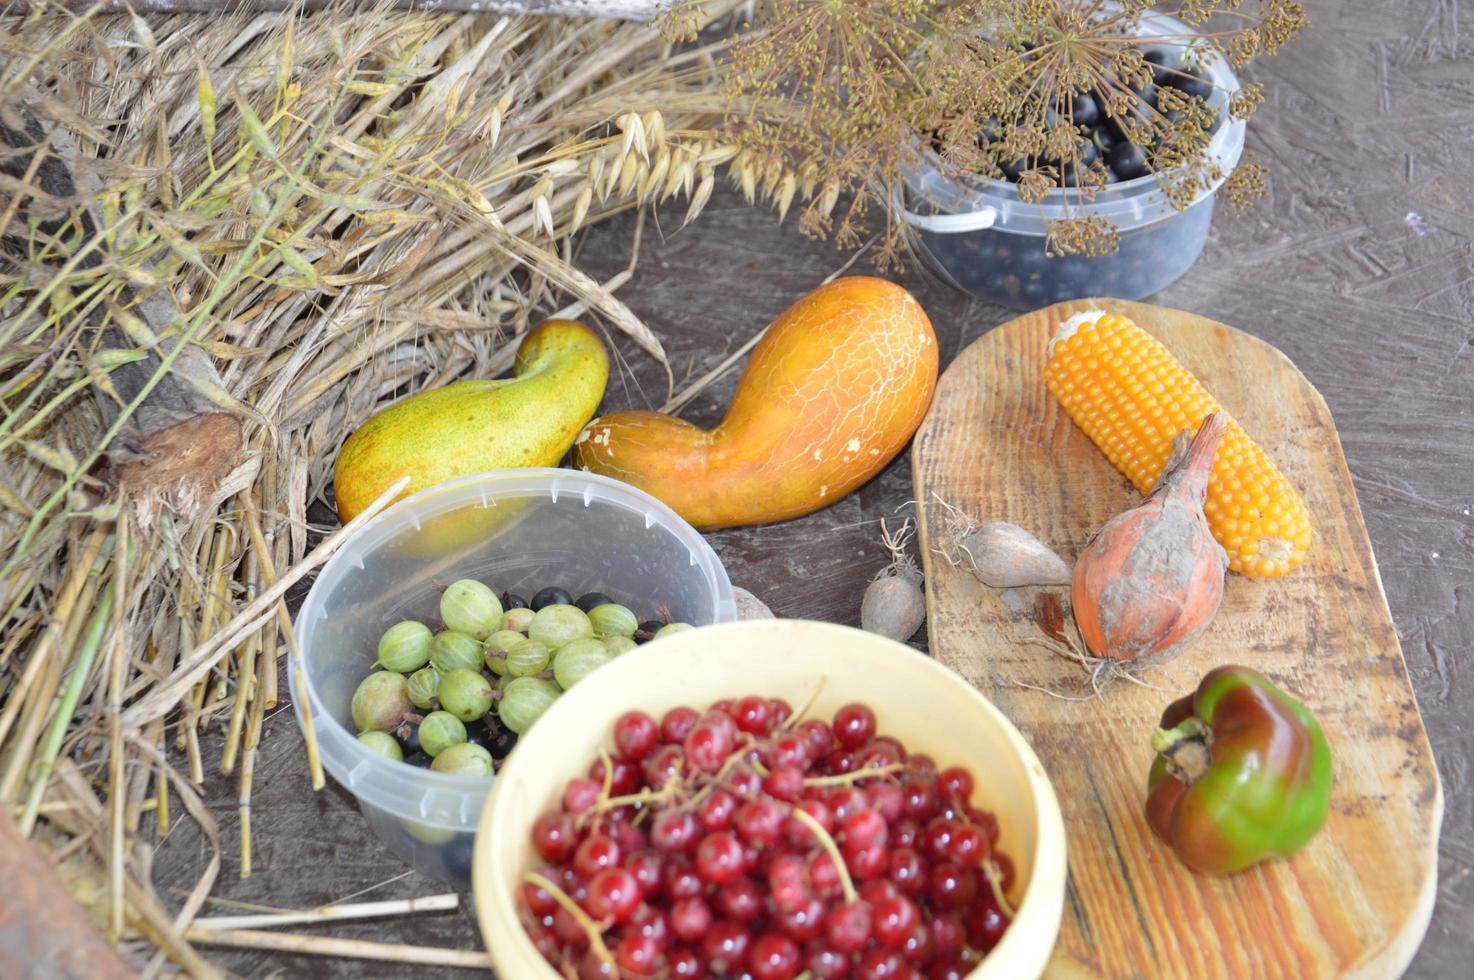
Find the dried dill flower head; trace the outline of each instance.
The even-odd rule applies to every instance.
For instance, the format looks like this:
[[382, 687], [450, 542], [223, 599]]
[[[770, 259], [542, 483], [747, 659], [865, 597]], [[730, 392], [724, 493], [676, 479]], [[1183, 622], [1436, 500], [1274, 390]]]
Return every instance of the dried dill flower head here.
[[[1107, 254], [1118, 246], [1111, 224], [1085, 214], [1087, 204], [1112, 182], [1153, 174], [1169, 202], [1182, 209], [1225, 176], [1208, 151], [1214, 135], [1229, 119], [1247, 119], [1264, 98], [1258, 84], [1245, 84], [1231, 92], [1218, 90], [1205, 68], [1220, 60], [1238, 69], [1261, 54], [1273, 54], [1305, 26], [1305, 10], [1293, 0], [1118, 0], [757, 0], [753, 21], [730, 42], [730, 124], [750, 166], [793, 174], [805, 193], [802, 228], [847, 245], [858, 241], [861, 221], [876, 198], [889, 205], [918, 154], [930, 152], [947, 177], [1009, 180], [1023, 200], [1063, 203], [1067, 217], [1050, 225], [1047, 244], [1051, 254]], [[1262, 183], [1262, 170], [1252, 165], [1229, 195], [1241, 203]], [[896, 257], [901, 246], [901, 227], [890, 210], [881, 261]], [[1189, 28], [1169, 30], [1160, 22], [1172, 16]], [[840, 200], [850, 201], [838, 217], [833, 211]]]

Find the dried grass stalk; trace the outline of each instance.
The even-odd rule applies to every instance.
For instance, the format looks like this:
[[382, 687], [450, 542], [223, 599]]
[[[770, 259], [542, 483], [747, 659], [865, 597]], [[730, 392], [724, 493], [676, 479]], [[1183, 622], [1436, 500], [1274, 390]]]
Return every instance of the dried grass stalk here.
[[[224, 770], [237, 770], [242, 875], [250, 873], [250, 795], [265, 709], [276, 704], [280, 669], [301, 669], [283, 595], [337, 544], [310, 522], [342, 438], [387, 400], [465, 376], [503, 371], [519, 338], [545, 313], [572, 305], [627, 336], [669, 371], [660, 339], [612, 294], [630, 271], [600, 285], [567, 261], [572, 230], [673, 196], [689, 221], [704, 207], [719, 169], [737, 156], [718, 134], [725, 110], [712, 47], [676, 48], [645, 24], [382, 10], [361, 13], [6, 17], [0, 41], [0, 347], [0, 800], [53, 855], [95, 863], [112, 932], [152, 943], [124, 947], [149, 977], [171, 961], [194, 976], [218, 975], [190, 941], [484, 966], [484, 955], [189, 928], [218, 876], [220, 835], [200, 796], [202, 731], [216, 725], [228, 733]], [[242, 439], [226, 465], [181, 493], [139, 489], [127, 476], [129, 438], [157, 417], [159, 389], [184, 386], [199, 411], [229, 420]], [[213, 857], [175, 916], [152, 890], [147, 832], [166, 833], [179, 814], [200, 825]], [[790, 200], [794, 190], [764, 179], [752, 188]], [[704, 16], [726, 16], [737, 3], [718, 0]], [[323, 778], [309, 741], [315, 786]]]

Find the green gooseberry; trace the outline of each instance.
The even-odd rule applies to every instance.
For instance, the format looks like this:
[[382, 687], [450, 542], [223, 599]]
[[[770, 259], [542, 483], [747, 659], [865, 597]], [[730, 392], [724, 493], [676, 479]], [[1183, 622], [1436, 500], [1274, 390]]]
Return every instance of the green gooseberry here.
[[693, 629], [692, 625], [682, 622], [673, 622], [664, 626], [653, 635], [652, 639], [656, 639]]
[[431, 665], [442, 674], [461, 668], [479, 668], [483, 662], [483, 648], [478, 640], [467, 633], [453, 630], [445, 630], [434, 637], [430, 659]]
[[535, 614], [528, 631], [529, 638], [544, 643], [554, 651], [575, 640], [594, 636], [594, 630], [587, 614], [573, 605], [553, 604], [544, 607]]
[[501, 625], [503, 611], [500, 601], [494, 592], [483, 583], [470, 579], [460, 579], [448, 586], [442, 594], [439, 606], [442, 620], [447, 628], [469, 634], [478, 640], [484, 640]]
[[503, 618], [502, 629], [524, 633], [528, 630], [536, 614], [532, 609], [525, 607], [507, 610]]
[[439, 846], [449, 843], [457, 834], [456, 830], [410, 821], [403, 821], [402, 825], [410, 836], [421, 843], [432, 846]]
[[433, 667], [425, 666], [410, 675], [407, 681], [407, 693], [412, 704], [417, 708], [423, 710], [433, 709], [436, 704], [436, 697], [442, 675]]
[[494, 632], [486, 641], [483, 652], [485, 663], [488, 669], [499, 675], [504, 675], [507, 671], [506, 654], [514, 645], [527, 641], [522, 633], [507, 629]]
[[396, 761], [403, 761], [403, 750], [399, 742], [391, 735], [383, 731], [372, 730], [361, 732], [358, 736], [358, 741], [377, 754]]
[[425, 624], [415, 621], [402, 621], [392, 626], [384, 632], [378, 642], [376, 664], [388, 670], [403, 673], [410, 673], [424, 666], [429, 660], [433, 638], [431, 630]]
[[477, 744], [464, 742], [448, 747], [435, 757], [430, 768], [434, 771], [466, 776], [482, 777], [491, 776], [494, 771], [492, 757], [487, 749]]
[[573, 641], [559, 649], [553, 660], [554, 677], [561, 688], [567, 690], [595, 670], [612, 660], [613, 656], [601, 640], [590, 638]]
[[498, 709], [499, 716], [505, 727], [519, 735], [523, 734], [551, 705], [561, 692], [553, 682], [540, 677], [530, 676], [511, 679], [504, 691]]
[[418, 732], [421, 748], [433, 758], [449, 746], [465, 742], [467, 735], [465, 727], [459, 718], [443, 710], [437, 710], [425, 716], [420, 724]]
[[351, 716], [359, 731], [378, 731], [387, 732], [397, 727], [412, 710], [413, 706], [408, 695], [406, 679], [401, 674], [390, 671], [377, 671], [368, 675], [358, 686], [351, 701]]
[[525, 638], [507, 651], [505, 664], [510, 675], [516, 677], [537, 674], [547, 669], [554, 653], [546, 644], [535, 640]]
[[603, 642], [606, 648], [612, 656], [618, 656], [636, 648], [638, 645], [635, 640], [630, 637], [617, 635], [603, 638]]
[[614, 636], [633, 637], [638, 625], [638, 621], [634, 613], [625, 606], [613, 603], [607, 603], [594, 608], [587, 614], [594, 631], [594, 635], [603, 638]]
[[442, 677], [437, 695], [442, 710], [449, 712], [463, 722], [475, 721], [486, 715], [490, 709], [493, 698], [491, 683], [477, 670], [461, 668], [448, 672]]

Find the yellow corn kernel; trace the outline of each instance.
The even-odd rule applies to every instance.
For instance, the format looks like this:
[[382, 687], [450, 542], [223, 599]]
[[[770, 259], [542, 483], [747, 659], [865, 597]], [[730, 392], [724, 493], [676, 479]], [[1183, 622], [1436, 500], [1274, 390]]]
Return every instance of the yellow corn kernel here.
[[[1046, 384], [1076, 423], [1143, 495], [1155, 486], [1168, 459], [1174, 437], [1183, 429], [1195, 430], [1206, 415], [1223, 408], [1162, 343], [1122, 316], [1093, 311], [1070, 318], [1050, 346], [1045, 372]], [[1213, 534], [1229, 555], [1229, 569], [1252, 577], [1283, 576], [1305, 560], [1313, 533], [1304, 503], [1267, 455], [1230, 416], [1227, 433], [1214, 464], [1204, 509]]]

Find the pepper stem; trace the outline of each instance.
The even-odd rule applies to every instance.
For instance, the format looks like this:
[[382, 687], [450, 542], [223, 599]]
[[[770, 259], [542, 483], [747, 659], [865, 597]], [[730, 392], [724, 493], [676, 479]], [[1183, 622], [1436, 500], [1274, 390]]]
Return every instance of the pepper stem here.
[[1155, 729], [1151, 741], [1154, 751], [1164, 758], [1178, 777], [1190, 784], [1202, 777], [1207, 772], [1211, 759], [1210, 751], [1212, 736], [1210, 727], [1197, 717], [1191, 717], [1170, 729]]

